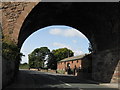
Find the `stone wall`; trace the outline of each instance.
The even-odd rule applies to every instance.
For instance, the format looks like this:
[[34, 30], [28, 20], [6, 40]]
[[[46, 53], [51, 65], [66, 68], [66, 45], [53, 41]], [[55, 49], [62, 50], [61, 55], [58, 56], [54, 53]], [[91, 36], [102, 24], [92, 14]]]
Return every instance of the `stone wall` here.
[[2, 3], [2, 21], [3, 33], [5, 36], [9, 36], [9, 39], [15, 42], [16, 43], [18, 42], [18, 38], [19, 32], [24, 21], [27, 16], [32, 9], [38, 2], [6, 2]]
[[[119, 54], [120, 49], [116, 48], [118, 49], [108, 50], [106, 50], [98, 53], [94, 53], [92, 59], [92, 77], [95, 81], [102, 82], [112, 82], [112, 81], [114, 77], [114, 72], [116, 72], [115, 69], [117, 70], [116, 66], [117, 67], [120, 67], [118, 63], [119, 61], [120, 63], [120, 52]], [[113, 81], [116, 82], [117, 84], [117, 81]]]
[[[2, 3], [2, 5], [0, 11], [2, 15], [0, 18], [2, 19], [1, 22], [2, 20], [1, 24], [2, 22], [2, 31], [4, 35], [4, 38], [8, 40], [12, 41], [17, 44], [18, 40], [19, 32], [24, 21], [27, 16], [32, 9], [38, 2], [31, 2], [33, 3], [29, 2], [6, 2]], [[2, 80], [2, 86], [3, 88], [10, 84], [14, 79], [14, 77], [18, 70], [19, 66], [19, 62], [16, 61], [6, 60], [2, 58], [2, 77], [3, 75]]]
[[120, 77], [120, 61], [119, 61], [116, 68], [112, 77], [111, 83], [119, 83]]
[[23, 3], [21, 2], [17, 3], [5, 2], [1, 4], [3, 4], [2, 11], [3, 16], [2, 14], [3, 19], [2, 22], [3, 27], [3, 31], [4, 35], [9, 35], [9, 39], [16, 40], [12, 38], [12, 36], [14, 32], [15, 25], [17, 22], [17, 20], [22, 12], [23, 12], [25, 8], [28, 3]]
[[0, 24], [0, 90], [2, 89], [2, 40], [1, 42], [2, 38], [1, 27], [1, 22]]
[[2, 80], [2, 88], [3, 88], [11, 83], [14, 79], [16, 67], [15, 66], [15, 62], [10, 60], [5, 60], [3, 57], [2, 59], [2, 77], [3, 75]]
[[82, 63], [81, 64], [82, 68], [82, 72], [78, 73], [78, 75], [80, 78], [91, 79], [92, 79], [92, 54], [93, 53], [89, 54], [82, 58]]

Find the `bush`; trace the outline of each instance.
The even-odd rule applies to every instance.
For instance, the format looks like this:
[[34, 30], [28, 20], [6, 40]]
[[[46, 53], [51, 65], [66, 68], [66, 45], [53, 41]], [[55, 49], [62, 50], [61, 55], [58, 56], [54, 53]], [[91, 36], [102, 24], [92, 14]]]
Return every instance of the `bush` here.
[[16, 59], [20, 61], [21, 60], [21, 56], [24, 54], [20, 53], [20, 51], [18, 47], [16, 47], [18, 46], [13, 43], [9, 43], [4, 41], [2, 43], [2, 57], [3, 57], [7, 60], [16, 60]]

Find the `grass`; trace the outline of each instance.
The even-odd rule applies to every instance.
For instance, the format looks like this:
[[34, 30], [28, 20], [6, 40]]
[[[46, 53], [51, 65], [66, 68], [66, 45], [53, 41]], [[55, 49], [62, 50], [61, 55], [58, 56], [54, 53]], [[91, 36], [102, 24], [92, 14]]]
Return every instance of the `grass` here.
[[57, 70], [57, 73], [61, 74], [65, 74], [65, 71], [63, 70]]
[[24, 65], [20, 64], [19, 68], [22, 69], [29, 69], [29, 65], [27, 64]]

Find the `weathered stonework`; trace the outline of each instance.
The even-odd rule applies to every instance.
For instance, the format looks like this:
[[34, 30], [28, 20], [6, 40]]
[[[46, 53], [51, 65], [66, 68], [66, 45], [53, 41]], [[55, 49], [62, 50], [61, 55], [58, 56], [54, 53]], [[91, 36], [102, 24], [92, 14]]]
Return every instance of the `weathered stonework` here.
[[90, 40], [90, 41], [93, 47], [94, 52], [95, 52], [93, 56], [93, 79], [98, 81], [109, 82], [112, 77], [112, 75], [117, 65], [117, 63], [120, 59], [118, 56], [120, 56], [118, 53], [120, 50], [116, 47], [120, 47], [120, 33], [119, 29], [120, 23], [119, 17], [120, 19], [119, 11], [118, 7], [119, 7], [118, 3], [102, 3], [98, 4], [94, 3], [95, 4], [89, 3], [60, 3], [48, 3], [28, 2], [18, 2], [10, 3], [7, 2], [2, 4], [2, 24], [3, 34], [8, 37], [7, 39], [14, 41], [18, 46], [20, 49], [24, 42], [29, 36], [30, 35], [39, 29], [52, 25], [65, 25], [70, 26], [77, 29], [87, 36], [86, 37]]
[[[36, 3], [24, 2], [6, 2], [2, 3], [2, 20], [3, 32], [6, 37], [6, 35], [10, 37], [8, 38], [16, 43], [19, 41], [15, 38], [18, 38], [19, 31], [21, 27], [22, 24], [22, 20], [24, 20], [29, 12], [30, 12]], [[31, 8], [28, 10], [26, 9]]]
[[[19, 32], [24, 20], [32, 9], [37, 3], [38, 2], [29, 3], [31, 2], [4, 2], [4, 4], [3, 2], [1, 6], [0, 4], [0, 24], [2, 24], [2, 30], [4, 37], [4, 39], [11, 42], [12, 41], [17, 44], [18, 40]], [[1, 64], [0, 66], [2, 66], [2, 72], [2, 76], [4, 76], [2, 79], [2, 88], [4, 88], [12, 82], [13, 82], [15, 76], [19, 68], [19, 61], [15, 60], [16, 61], [10, 61], [12, 60], [9, 61], [2, 58], [2, 65]]]
[[15, 66], [15, 62], [14, 61], [10, 61], [9, 59], [9, 61], [3, 58], [2, 59], [2, 88], [6, 88], [4, 87], [6, 86], [13, 82], [15, 75], [15, 68], [16, 70]]
[[[120, 71], [119, 73], [118, 70], [119, 67], [120, 69], [120, 64], [119, 66], [120, 60], [120, 52], [119, 54], [120, 49], [116, 48], [118, 49], [108, 50], [107, 50], [97, 53], [95, 53], [92, 58], [92, 77], [95, 81], [104, 82], [114, 82], [118, 83], [118, 80], [116, 79], [115, 81], [113, 80], [115, 77], [117, 78], [119, 77], [120, 77]], [[114, 76], [116, 75], [115, 74], [119, 75], [119, 76]]]
[[7, 19], [3, 19], [3, 24], [4, 26], [7, 22], [8, 24], [4, 27], [8, 32], [8, 34], [13, 34], [13, 29], [14, 31], [15, 24], [17, 21], [17, 20], [22, 12], [23, 10], [24, 12], [24, 8], [28, 5], [28, 3], [24, 3], [20, 2], [16, 3], [6, 2], [8, 3], [3, 3], [3, 8], [2, 6], [3, 12], [3, 16]]
[[111, 83], [119, 83], [120, 81], [120, 59], [119, 61], [116, 68], [115, 69], [114, 73], [112, 77]]

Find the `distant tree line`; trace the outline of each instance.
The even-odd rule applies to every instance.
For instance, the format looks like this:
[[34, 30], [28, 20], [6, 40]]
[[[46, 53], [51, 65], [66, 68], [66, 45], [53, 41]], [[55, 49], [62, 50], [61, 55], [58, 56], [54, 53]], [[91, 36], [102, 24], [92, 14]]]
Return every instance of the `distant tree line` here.
[[46, 68], [55, 69], [57, 69], [57, 62], [65, 58], [69, 57], [74, 56], [74, 52], [71, 50], [66, 48], [62, 48], [50, 51], [48, 48], [49, 47], [41, 47], [36, 49], [34, 51], [28, 55], [29, 61], [29, 67], [32, 68], [45, 68], [45, 62], [48, 62], [46, 64]]

